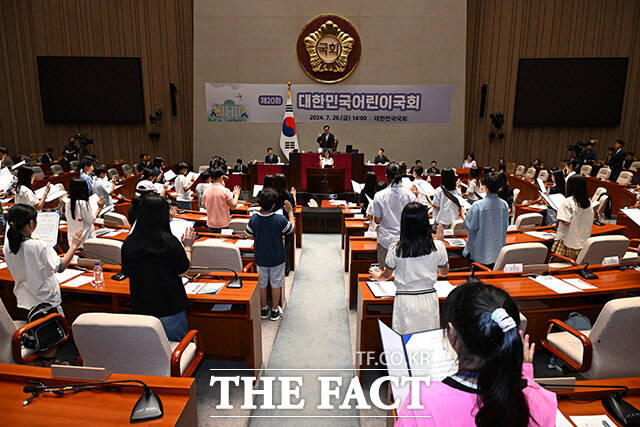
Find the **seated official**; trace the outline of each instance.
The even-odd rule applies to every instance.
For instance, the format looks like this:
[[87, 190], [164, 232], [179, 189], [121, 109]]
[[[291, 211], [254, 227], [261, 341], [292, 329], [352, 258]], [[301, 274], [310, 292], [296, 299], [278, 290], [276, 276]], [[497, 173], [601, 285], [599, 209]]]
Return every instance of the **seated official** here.
[[275, 153], [274, 155], [273, 148], [268, 146], [267, 150], [267, 154], [265, 158], [264, 163], [269, 164], [276, 164], [280, 162], [279, 158]]
[[192, 246], [196, 235], [193, 229], [187, 229], [180, 242], [170, 231], [170, 210], [168, 202], [157, 194], [148, 194], [142, 198], [137, 216], [136, 225], [121, 247], [122, 273], [129, 277], [129, 287], [133, 312], [139, 314], [155, 316], [161, 321], [169, 341], [181, 341], [188, 331], [186, 311], [187, 297], [180, 275], [186, 273], [190, 267]]
[[232, 172], [237, 173], [247, 174], [248, 172], [248, 168], [245, 164], [244, 166], [242, 159], [238, 158], [236, 162], [236, 165], [233, 167]]
[[333, 150], [335, 139], [334, 135], [329, 132], [330, 128], [327, 124], [323, 128], [323, 132], [318, 134], [317, 141], [319, 145], [319, 151]]
[[377, 165], [378, 164], [388, 164], [390, 160], [386, 157], [384, 148], [380, 147], [378, 151], [377, 155], [374, 159], [373, 163]]
[[49, 147], [43, 155], [41, 156], [40, 161], [41, 163], [46, 164], [54, 162], [56, 160], [54, 156], [54, 152], [53, 148]]
[[440, 174], [440, 170], [437, 166], [437, 161], [432, 159], [430, 168], [427, 169], [426, 173], [430, 175], [435, 175]]
[[431, 381], [429, 386], [421, 382], [419, 393], [421, 409], [409, 409], [410, 394], [403, 402], [399, 410], [396, 425], [401, 427], [418, 426], [528, 426], [551, 427], [556, 426], [557, 401], [556, 394], [545, 389], [534, 381], [533, 360], [535, 345], [530, 343], [528, 334], [523, 337], [519, 331], [519, 310], [514, 300], [503, 290], [481, 282], [457, 286], [448, 296], [443, 307], [443, 320], [448, 338], [458, 357], [458, 372], [440, 381]]
[[[422, 161], [420, 160], [415, 160], [415, 162], [414, 166], [411, 167], [409, 171], [409, 175], [413, 175], [415, 167], [419, 166], [422, 167]], [[424, 167], [423, 170], [424, 172]]]
[[322, 168], [333, 168], [334, 164], [334, 160], [331, 156], [331, 152], [327, 150], [322, 153], [319, 157], [319, 167]]

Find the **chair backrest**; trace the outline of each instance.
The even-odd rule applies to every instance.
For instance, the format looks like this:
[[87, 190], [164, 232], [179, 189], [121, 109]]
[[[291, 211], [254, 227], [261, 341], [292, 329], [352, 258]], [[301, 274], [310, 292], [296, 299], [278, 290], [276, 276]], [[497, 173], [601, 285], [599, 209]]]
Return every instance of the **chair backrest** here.
[[138, 375], [170, 376], [171, 347], [161, 322], [158, 318], [151, 316], [131, 314], [99, 313], [84, 313], [79, 316], [72, 325], [72, 330], [75, 343], [85, 366], [106, 368], [115, 373]]
[[589, 176], [592, 170], [592, 166], [590, 165], [583, 165], [580, 170], [580, 173], [584, 176]]
[[55, 165], [51, 165], [50, 168], [51, 173], [55, 175], [59, 175], [64, 173], [64, 169], [58, 164], [53, 164]]
[[3, 160], [3, 166], [13, 166], [14, 164], [14, 162], [12, 158], [8, 156]]
[[109, 178], [112, 179], [114, 176], [118, 178], [119, 180], [119, 174], [116, 168], [109, 168], [107, 172]]
[[7, 311], [2, 300], [0, 300], [0, 363], [14, 363], [12, 348], [12, 337], [17, 328]]
[[516, 244], [506, 245], [501, 249], [493, 268], [494, 271], [500, 271], [504, 269], [505, 265], [510, 264], [521, 264], [526, 265], [541, 264], [545, 262], [547, 254], [547, 246], [541, 243], [518, 243]]
[[542, 179], [543, 182], [547, 182], [549, 175], [548, 171], [543, 169], [542, 171], [541, 169], [538, 175], [538, 178]]
[[103, 219], [104, 217], [104, 224], [107, 225], [116, 225], [129, 226], [130, 224], [126, 216], [122, 214], [114, 212], [109, 212], [104, 214]]
[[516, 218], [515, 224], [517, 229], [527, 228], [531, 228], [536, 227], [542, 224], [543, 220], [543, 215], [538, 213], [526, 213], [521, 215]]
[[588, 379], [631, 377], [640, 375], [640, 366], [637, 362], [637, 358], [640, 351], [640, 334], [632, 325], [640, 325], [640, 297], [630, 297], [611, 300], [605, 304], [596, 321], [589, 335], [593, 348], [593, 352], [591, 368], [582, 374]]
[[640, 169], [640, 161], [636, 161], [632, 162], [629, 169], [634, 172]]
[[242, 261], [239, 249], [233, 244], [224, 242], [217, 239], [209, 239], [203, 241], [194, 243], [192, 251], [192, 261], [191, 263], [193, 268], [205, 267], [210, 269], [219, 268], [228, 268], [238, 272], [242, 272]]
[[604, 180], [608, 179], [610, 177], [611, 173], [611, 169], [607, 167], [602, 167], [604, 168], [600, 168], [596, 177], [599, 179]]
[[87, 240], [83, 243], [83, 247], [87, 256], [89, 257], [98, 259], [107, 264], [112, 264], [121, 265], [121, 249], [123, 242], [114, 239], [98, 238], [92, 238]]
[[45, 175], [41, 167], [39, 166], [33, 166], [32, 168], [34, 177], [37, 178], [45, 178]]
[[31, 157], [29, 156], [22, 156], [21, 161], [24, 160], [26, 165], [30, 167], [33, 161]]
[[617, 256], [621, 261], [629, 245], [629, 240], [627, 237], [620, 235], [607, 235], [603, 236], [595, 236], [588, 239], [578, 255], [576, 261], [579, 264], [583, 263], [596, 264], [601, 264], [605, 257]]
[[198, 168], [198, 172], [201, 173], [207, 170], [210, 167], [207, 165], [200, 165]]
[[537, 172], [536, 168], [532, 167], [531, 167], [529, 168], [528, 168], [526, 173], [524, 176], [525, 178], [532, 179], [536, 176], [536, 172]]
[[522, 176], [525, 172], [525, 166], [523, 165], [518, 165], [515, 170], [515, 173], [513, 173], [517, 176]]
[[79, 161], [77, 160], [72, 160], [69, 164], [71, 170], [78, 170], [79, 165]]
[[517, 201], [518, 197], [520, 193], [520, 189], [516, 188], [513, 191], [513, 200], [511, 208], [511, 222], [512, 226], [515, 222], [515, 218]]
[[228, 226], [228, 228], [233, 229], [235, 233], [236, 232], [244, 232], [249, 221], [249, 219], [247, 218], [237, 218], [231, 220]]
[[606, 192], [607, 191], [605, 187], [598, 187], [594, 193], [591, 199], [591, 202], [594, 203], [599, 200], [600, 195]]
[[618, 184], [623, 185], [628, 185], [631, 183], [633, 176], [633, 172], [627, 171], [621, 171], [616, 181]]
[[121, 166], [122, 170], [125, 175], [131, 175], [133, 174], [133, 170], [131, 166], [127, 164], [122, 164]]

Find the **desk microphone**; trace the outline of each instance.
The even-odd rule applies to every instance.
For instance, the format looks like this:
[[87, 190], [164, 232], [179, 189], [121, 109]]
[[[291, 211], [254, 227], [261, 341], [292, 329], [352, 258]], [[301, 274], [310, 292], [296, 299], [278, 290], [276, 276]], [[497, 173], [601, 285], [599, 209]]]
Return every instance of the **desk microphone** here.
[[238, 274], [234, 269], [222, 267], [213, 267], [215, 268], [207, 267], [195, 266], [191, 266], [191, 269], [200, 270], [204, 269], [209, 270], [234, 272], [234, 279], [230, 281], [227, 285], [228, 288], [237, 289], [242, 288], [243, 284], [241, 279]]

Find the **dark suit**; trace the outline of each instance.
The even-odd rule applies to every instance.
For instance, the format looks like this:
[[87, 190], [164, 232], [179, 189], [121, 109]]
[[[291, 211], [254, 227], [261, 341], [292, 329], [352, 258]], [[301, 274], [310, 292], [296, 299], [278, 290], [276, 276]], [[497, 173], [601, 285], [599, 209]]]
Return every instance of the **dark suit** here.
[[323, 133], [317, 138], [317, 142], [320, 146], [321, 147], [319, 148], [332, 150], [334, 145], [334, 136], [331, 132], [327, 134]]
[[584, 151], [582, 154], [582, 159], [581, 163], [584, 164], [592, 165], [596, 162], [597, 158], [596, 153], [593, 151]]
[[440, 174], [440, 169], [439, 169], [436, 167], [431, 167], [427, 169], [426, 173], [429, 174]]
[[381, 155], [383, 156], [376, 156], [374, 159], [374, 164], [380, 164], [389, 163], [389, 161], [385, 154]]
[[51, 163], [55, 161], [55, 160], [52, 155], [48, 154], [49, 153], [45, 153], [41, 156], [40, 161], [42, 163]]
[[267, 155], [265, 158], [264, 164], [265, 163], [269, 163], [273, 164], [275, 163], [279, 163], [279, 159], [277, 155], [273, 154], [271, 155]]
[[236, 164], [233, 169], [232, 172], [234, 172], [246, 174], [248, 173], [248, 169], [247, 166], [243, 165], [238, 165]]
[[618, 177], [623, 168], [624, 161], [627, 154], [622, 149], [618, 149], [613, 155], [611, 161], [611, 173], [610, 180], [615, 181]]

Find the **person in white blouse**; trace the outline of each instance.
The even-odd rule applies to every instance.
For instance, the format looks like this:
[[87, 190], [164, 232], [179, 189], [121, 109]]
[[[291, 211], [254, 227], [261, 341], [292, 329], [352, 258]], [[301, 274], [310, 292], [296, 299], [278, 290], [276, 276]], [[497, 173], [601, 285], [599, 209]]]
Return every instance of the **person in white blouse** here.
[[82, 240], [82, 230], [78, 229], [69, 240], [69, 249], [61, 259], [52, 247], [48, 246], [44, 241], [32, 238], [31, 236], [37, 226], [37, 212], [35, 208], [22, 204], [17, 204], [9, 209], [7, 217], [9, 227], [7, 234], [6, 243], [3, 248], [4, 257], [11, 275], [15, 283], [13, 290], [17, 300], [17, 306], [24, 311], [24, 321], [29, 310], [38, 304], [46, 303], [62, 314], [60, 286], [54, 274], [63, 271], [71, 261]]
[[334, 160], [331, 156], [330, 152], [327, 150], [322, 153], [319, 158], [319, 167], [322, 168], [332, 168], [334, 164]]
[[72, 179], [69, 185], [69, 199], [65, 205], [65, 215], [67, 222], [67, 231], [69, 242], [78, 229], [83, 230], [83, 237], [82, 242], [96, 237], [94, 225], [95, 220], [104, 206], [104, 200], [102, 197], [98, 200], [96, 212], [92, 212], [89, 204], [88, 187], [85, 181], [81, 179]]
[[551, 252], [570, 258], [575, 260], [580, 252], [586, 241], [591, 236], [594, 214], [588, 194], [586, 178], [581, 175], [574, 175], [567, 181], [567, 197], [560, 205], [557, 212], [558, 225], [556, 239], [552, 245]]
[[34, 179], [34, 173], [32, 168], [23, 166], [18, 169], [18, 180], [16, 187], [15, 204], [23, 204], [34, 207], [37, 210], [42, 210], [45, 204], [47, 196], [50, 190], [50, 183], [47, 183], [43, 194], [41, 198], [37, 197], [32, 188], [32, 183]]
[[467, 190], [463, 192], [463, 197], [467, 199], [471, 203], [479, 200], [480, 198], [481, 185], [479, 181], [480, 172], [480, 168], [475, 166], [470, 169], [470, 175], [467, 187]]
[[448, 228], [457, 220], [462, 212], [462, 210], [457, 198], [462, 196], [456, 186], [456, 177], [454, 171], [449, 168], [442, 169], [441, 180], [441, 185], [435, 191], [433, 199], [434, 218], [434, 222]]

